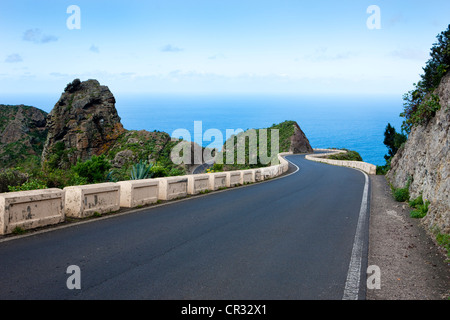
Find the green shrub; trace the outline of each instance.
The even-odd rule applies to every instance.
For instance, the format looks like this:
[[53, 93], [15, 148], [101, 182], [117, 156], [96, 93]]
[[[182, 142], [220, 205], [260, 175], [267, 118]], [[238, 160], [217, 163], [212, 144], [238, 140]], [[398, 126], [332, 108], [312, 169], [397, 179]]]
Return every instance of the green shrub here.
[[40, 180], [44, 182], [49, 188], [63, 188], [67, 186], [84, 185], [89, 183], [88, 179], [79, 175], [78, 173], [71, 170], [53, 169], [49, 169], [47, 166], [41, 173], [36, 175], [35, 177]]
[[425, 123], [433, 117], [435, 113], [440, 107], [438, 98], [433, 93], [441, 81], [442, 77], [446, 75], [450, 69], [450, 24], [448, 28], [437, 36], [437, 41], [431, 49], [430, 58], [423, 69], [423, 73], [419, 82], [413, 86], [416, 87], [403, 96], [404, 104], [404, 110], [399, 116], [406, 118], [403, 122], [402, 127], [405, 132], [409, 133], [414, 125]]
[[223, 164], [215, 163], [214, 163], [212, 167], [212, 170], [214, 170], [214, 172], [223, 172], [224, 165]]
[[169, 174], [168, 170], [164, 167], [160, 165], [153, 165], [151, 169], [150, 170], [151, 173], [153, 178], [164, 177], [168, 176]]
[[111, 167], [110, 163], [106, 160], [104, 155], [98, 156], [94, 156], [90, 159], [83, 162], [78, 162], [72, 169], [79, 177], [86, 178], [88, 183], [100, 183], [106, 181], [106, 177]]
[[419, 195], [416, 199], [409, 201], [409, 206], [413, 208], [415, 208], [420, 205], [423, 205], [424, 204], [422, 195], [423, 194]]
[[410, 213], [410, 217], [413, 218], [422, 218], [426, 216], [430, 202], [426, 200], [424, 202], [423, 199], [422, 194], [417, 197], [417, 198], [410, 201], [409, 202], [409, 206], [415, 209]]
[[185, 171], [181, 169], [176, 168], [172, 168], [169, 172], [169, 176], [180, 176], [185, 174]]
[[25, 191], [32, 190], [45, 189], [48, 187], [47, 186], [43, 181], [33, 178], [32, 178], [19, 186], [8, 186], [9, 192]]
[[436, 233], [435, 231], [436, 241], [440, 246], [441, 246], [447, 251], [447, 255], [449, 259], [448, 262], [450, 262], [450, 234], [444, 234], [438, 231]]
[[394, 199], [399, 202], [404, 202], [409, 200], [409, 188], [405, 188], [407, 187], [403, 188], [399, 188], [394, 190]]
[[416, 209], [411, 212], [410, 215], [411, 218], [420, 218], [418, 219], [425, 217], [428, 211], [428, 208], [430, 203], [429, 201], [425, 201], [424, 203], [416, 205], [415, 207]]
[[26, 182], [28, 178], [28, 175], [17, 170], [11, 169], [2, 169], [4, 170], [0, 170], [0, 193], [8, 192], [10, 186], [15, 187], [19, 186]]
[[328, 156], [328, 159], [338, 160], [351, 161], [363, 161], [363, 160], [359, 153], [355, 151], [345, 149], [341, 149], [347, 151], [347, 153], [341, 153]]
[[376, 169], [376, 174], [379, 175], [386, 175], [389, 170], [390, 170], [390, 166], [387, 164], [383, 166], [378, 166], [377, 164]]

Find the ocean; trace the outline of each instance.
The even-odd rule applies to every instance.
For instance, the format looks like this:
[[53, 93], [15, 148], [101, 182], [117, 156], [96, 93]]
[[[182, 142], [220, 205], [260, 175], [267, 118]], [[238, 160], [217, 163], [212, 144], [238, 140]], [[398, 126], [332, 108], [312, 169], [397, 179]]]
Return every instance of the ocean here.
[[[221, 146], [227, 137], [227, 130], [267, 128], [274, 124], [289, 120], [296, 121], [308, 138], [313, 148], [345, 148], [359, 152], [364, 161], [377, 165], [385, 165], [384, 155], [388, 152], [383, 142], [385, 128], [389, 122], [400, 132], [402, 120], [399, 115], [402, 111], [402, 96], [323, 96], [251, 94], [182, 95], [168, 94], [115, 94], [117, 111], [125, 128], [131, 130], [163, 131], [171, 134], [178, 129], [186, 129], [194, 140], [194, 123], [201, 120], [201, 129], [204, 134], [209, 128], [221, 131], [223, 140], [215, 142]], [[49, 113], [59, 98], [59, 95], [34, 95], [10, 96], [0, 95], [0, 104], [23, 104], [35, 106]], [[203, 142], [204, 147], [211, 144], [205, 136]]]

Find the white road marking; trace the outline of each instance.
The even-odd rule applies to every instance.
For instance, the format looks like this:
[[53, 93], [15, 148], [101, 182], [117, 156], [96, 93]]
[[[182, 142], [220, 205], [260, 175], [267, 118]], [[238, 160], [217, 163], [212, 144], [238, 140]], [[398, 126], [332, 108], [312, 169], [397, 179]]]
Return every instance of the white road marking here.
[[353, 245], [351, 258], [348, 271], [347, 278], [344, 291], [343, 300], [357, 300], [359, 295], [360, 282], [361, 270], [362, 259], [363, 243], [363, 234], [364, 222], [365, 222], [368, 209], [368, 188], [369, 184], [368, 180], [368, 175], [363, 172], [365, 176], [365, 185], [362, 200], [359, 216], [357, 224], [356, 232]]

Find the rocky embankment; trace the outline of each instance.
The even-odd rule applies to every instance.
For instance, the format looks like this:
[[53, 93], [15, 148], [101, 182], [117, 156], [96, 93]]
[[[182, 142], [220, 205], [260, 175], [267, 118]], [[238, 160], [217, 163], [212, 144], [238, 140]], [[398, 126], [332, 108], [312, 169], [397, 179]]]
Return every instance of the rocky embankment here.
[[47, 136], [46, 121], [47, 113], [39, 109], [30, 106], [20, 105], [0, 105], [0, 168], [14, 167], [31, 155], [40, 156]]
[[409, 193], [412, 200], [422, 194], [423, 198], [431, 202], [428, 211], [423, 221], [429, 230], [438, 231], [446, 234], [450, 234], [450, 114], [450, 73], [442, 79], [435, 93], [439, 96], [441, 108], [428, 123], [413, 127], [406, 143], [397, 153], [391, 161], [391, 169], [387, 175], [388, 181], [396, 188], [404, 188], [410, 179]]

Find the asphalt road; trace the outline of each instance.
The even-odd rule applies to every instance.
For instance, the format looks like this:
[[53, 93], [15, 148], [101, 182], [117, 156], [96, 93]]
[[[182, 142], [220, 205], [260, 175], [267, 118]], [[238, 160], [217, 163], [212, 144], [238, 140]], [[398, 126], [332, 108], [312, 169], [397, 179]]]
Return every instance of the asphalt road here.
[[[365, 175], [356, 170], [308, 161], [301, 155], [293, 155], [286, 158], [299, 167], [298, 171], [281, 178], [200, 196], [122, 215], [33, 235], [23, 238], [0, 242], [0, 299], [188, 299], [219, 300], [226, 299], [261, 300], [343, 299], [347, 281], [365, 184]], [[367, 217], [362, 220], [361, 276], [355, 297], [365, 298], [365, 275], [367, 256]], [[81, 289], [69, 290], [66, 283], [71, 274], [65, 273], [70, 265], [79, 266]]]

